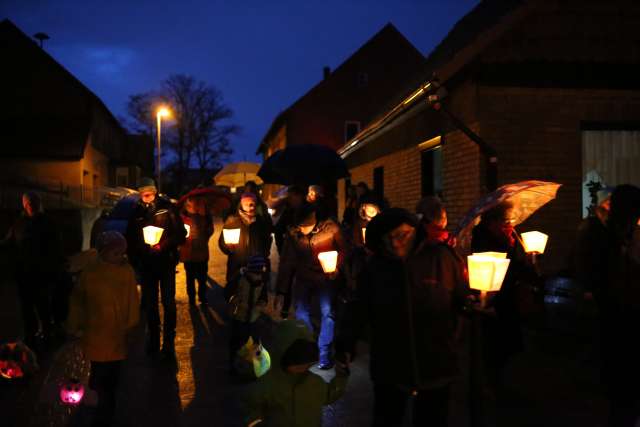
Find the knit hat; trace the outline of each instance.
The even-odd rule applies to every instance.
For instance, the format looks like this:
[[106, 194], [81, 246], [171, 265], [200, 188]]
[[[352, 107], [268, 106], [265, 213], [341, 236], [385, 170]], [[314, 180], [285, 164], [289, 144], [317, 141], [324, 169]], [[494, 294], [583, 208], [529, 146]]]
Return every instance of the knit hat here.
[[305, 203], [297, 209], [294, 214], [294, 226], [306, 226], [315, 225], [317, 222], [316, 212], [315, 207], [308, 203]]
[[255, 194], [249, 192], [245, 192], [240, 196], [240, 200], [245, 199], [250, 199], [255, 202], [257, 202], [257, 198]]
[[406, 210], [399, 208], [389, 208], [373, 218], [368, 224], [366, 232], [367, 237], [366, 242], [366, 246], [374, 252], [379, 252], [382, 248], [382, 240], [384, 235], [405, 223], [415, 228], [419, 227], [416, 217]]
[[119, 249], [126, 250], [127, 246], [126, 240], [122, 234], [116, 231], [106, 231], [99, 235], [96, 241], [96, 249], [100, 252], [117, 248]]
[[138, 190], [140, 193], [147, 192], [152, 192], [157, 193], [157, 188], [153, 179], [148, 177], [141, 177], [138, 183]]

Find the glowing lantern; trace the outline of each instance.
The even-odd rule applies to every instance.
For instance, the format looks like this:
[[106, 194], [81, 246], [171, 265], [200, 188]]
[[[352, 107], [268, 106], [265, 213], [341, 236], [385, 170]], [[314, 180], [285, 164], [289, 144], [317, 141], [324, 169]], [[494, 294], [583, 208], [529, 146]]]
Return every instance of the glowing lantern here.
[[239, 243], [240, 235], [240, 229], [238, 228], [236, 229], [223, 229], [223, 237], [226, 244], [230, 244], [235, 245]]
[[259, 378], [269, 371], [271, 364], [270, 356], [267, 350], [263, 347], [261, 342], [257, 341], [258, 342], [253, 341], [252, 337], [249, 337], [246, 343], [238, 350], [235, 364], [238, 371], [245, 374], [245, 376]]
[[268, 208], [268, 212], [270, 216], [273, 216], [275, 212], [275, 210], [271, 208]]
[[521, 236], [523, 241], [523, 245], [526, 252], [531, 253], [537, 253], [541, 254], [544, 253], [548, 238], [548, 235], [537, 231], [532, 231], [530, 232], [522, 233]]
[[363, 244], [364, 243], [366, 243], [366, 227], [362, 227], [361, 231], [362, 233]]
[[184, 227], [186, 231], [186, 237], [187, 239], [190, 235], [190, 230], [191, 226], [188, 224], [184, 224]]
[[338, 252], [336, 251], [330, 251], [326, 252], [322, 252], [318, 254], [318, 258], [321, 264], [324, 273], [331, 273], [335, 272], [337, 264], [337, 260]]
[[35, 355], [27, 346], [20, 342], [10, 342], [0, 345], [0, 377], [7, 379], [15, 379], [24, 377], [28, 374], [35, 372], [38, 368], [36, 357]]
[[487, 252], [483, 253], [479, 253], [468, 256], [469, 284], [471, 289], [481, 290], [481, 303], [483, 307], [486, 302], [486, 296], [487, 292], [499, 291], [501, 287], [509, 265], [510, 260], [506, 258], [506, 253], [496, 253]]
[[152, 226], [147, 226], [143, 228], [144, 240], [146, 244], [153, 246], [159, 243], [164, 230], [163, 228]]
[[24, 376], [24, 374], [21, 368], [15, 361], [9, 360], [8, 361], [0, 360], [0, 377], [7, 379], [11, 379], [20, 378]]
[[84, 385], [75, 379], [71, 379], [62, 383], [60, 389], [60, 396], [61, 402], [65, 404], [74, 406], [79, 404], [82, 400], [85, 392]]

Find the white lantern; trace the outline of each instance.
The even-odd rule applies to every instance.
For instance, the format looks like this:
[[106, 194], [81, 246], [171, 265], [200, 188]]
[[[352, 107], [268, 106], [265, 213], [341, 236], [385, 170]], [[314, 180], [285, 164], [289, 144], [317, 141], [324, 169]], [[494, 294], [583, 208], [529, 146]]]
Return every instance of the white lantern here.
[[271, 208], [268, 208], [268, 214], [271, 216], [273, 216], [275, 212], [275, 210]]
[[184, 224], [184, 227], [186, 231], [186, 237], [187, 239], [190, 235], [190, 230], [191, 226], [188, 224]]
[[532, 231], [530, 232], [526, 232], [521, 234], [525, 251], [529, 253], [536, 253], [543, 254], [548, 240], [548, 235], [537, 231]]
[[153, 226], [147, 226], [143, 228], [144, 240], [146, 244], [153, 246], [159, 243], [160, 240], [163, 233], [164, 229], [159, 227]]
[[469, 284], [471, 289], [481, 290], [481, 300], [483, 307], [486, 300], [486, 293], [500, 290], [510, 262], [506, 257], [506, 253], [496, 253], [486, 252], [484, 253], [479, 253], [468, 256]]
[[240, 229], [238, 228], [236, 229], [223, 229], [223, 237], [226, 244], [228, 244], [235, 245], [239, 243], [240, 235]]
[[318, 254], [318, 258], [321, 264], [324, 273], [332, 273], [336, 271], [338, 252], [336, 251], [330, 251], [326, 252], [322, 252]]

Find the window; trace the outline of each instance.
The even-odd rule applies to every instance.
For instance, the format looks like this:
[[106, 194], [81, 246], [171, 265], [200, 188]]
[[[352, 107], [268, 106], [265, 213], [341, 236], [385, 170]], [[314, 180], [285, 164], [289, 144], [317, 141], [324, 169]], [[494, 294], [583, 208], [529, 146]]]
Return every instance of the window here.
[[345, 134], [345, 139], [344, 141], [345, 143], [353, 139], [360, 131], [360, 122], [356, 121], [346, 121], [344, 130]]
[[441, 145], [421, 152], [421, 180], [422, 196], [442, 196], [442, 153]]
[[368, 85], [368, 73], [364, 72], [358, 72], [357, 75], [356, 80], [356, 84], [357, 88], [361, 89], [367, 87]]
[[373, 172], [373, 192], [381, 201], [384, 197], [384, 167], [381, 166], [374, 169]]

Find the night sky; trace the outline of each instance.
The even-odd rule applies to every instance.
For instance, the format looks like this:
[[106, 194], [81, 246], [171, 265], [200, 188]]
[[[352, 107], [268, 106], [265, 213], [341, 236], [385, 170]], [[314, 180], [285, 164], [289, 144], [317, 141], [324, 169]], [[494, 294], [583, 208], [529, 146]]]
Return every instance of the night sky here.
[[242, 127], [242, 133], [233, 139], [234, 160], [257, 160], [255, 150], [274, 117], [322, 79], [323, 66], [337, 67], [388, 22], [392, 23], [424, 54], [428, 54], [460, 18], [477, 4], [478, 0], [188, 0], [177, 1], [115, 0], [104, 1], [82, 0], [0, 0], [0, 19], [8, 18], [29, 36], [42, 30], [52, 38], [45, 43], [45, 49], [91, 90], [99, 96], [117, 117], [125, 117], [125, 105], [128, 95], [157, 88], [161, 80], [174, 73], [189, 74], [216, 86], [223, 92], [226, 103], [236, 112], [234, 122]]

